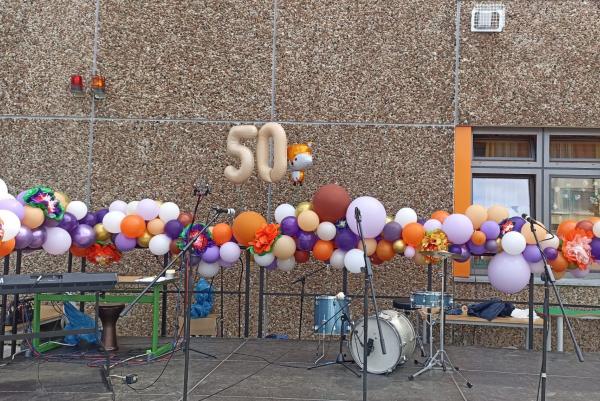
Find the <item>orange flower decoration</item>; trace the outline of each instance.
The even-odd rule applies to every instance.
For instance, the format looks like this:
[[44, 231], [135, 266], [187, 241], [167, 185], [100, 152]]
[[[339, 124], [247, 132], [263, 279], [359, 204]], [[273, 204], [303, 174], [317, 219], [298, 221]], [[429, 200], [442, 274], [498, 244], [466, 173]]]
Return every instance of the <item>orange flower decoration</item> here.
[[96, 243], [89, 248], [89, 252], [86, 258], [91, 263], [103, 266], [107, 266], [113, 263], [118, 262], [121, 258], [121, 254], [116, 248], [113, 244], [103, 245]]
[[581, 229], [576, 229], [566, 234], [562, 247], [562, 252], [565, 258], [570, 262], [577, 265], [580, 270], [585, 270], [592, 261], [591, 254], [591, 243], [593, 235], [592, 234]]
[[249, 244], [251, 248], [252, 253], [261, 255], [271, 251], [272, 246], [277, 238], [280, 236], [279, 224], [268, 224], [263, 226], [255, 232], [255, 237], [254, 241], [250, 241]]

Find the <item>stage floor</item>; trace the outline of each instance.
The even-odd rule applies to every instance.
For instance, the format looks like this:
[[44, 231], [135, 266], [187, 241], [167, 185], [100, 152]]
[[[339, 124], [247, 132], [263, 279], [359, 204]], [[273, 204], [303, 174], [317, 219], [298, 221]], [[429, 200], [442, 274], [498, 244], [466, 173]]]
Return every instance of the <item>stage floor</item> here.
[[[306, 341], [223, 339], [205, 339], [195, 338], [192, 345], [195, 349], [214, 354], [218, 359], [208, 359], [192, 352], [189, 378], [190, 400], [239, 401], [267, 401], [271, 400], [306, 401], [362, 400], [362, 380], [338, 365], [309, 370], [303, 368], [311, 365], [315, 358], [317, 343]], [[471, 389], [466, 388], [457, 374], [439, 371], [424, 374], [411, 382], [406, 377], [418, 369], [411, 361], [388, 376], [369, 375], [369, 400], [445, 401], [477, 400], [486, 401], [520, 401], [535, 400], [541, 356], [539, 352], [504, 349], [489, 349], [473, 347], [449, 347], [448, 352], [452, 360], [475, 386]], [[80, 361], [68, 362], [18, 357], [10, 364], [0, 367], [0, 400], [28, 401], [43, 400], [101, 401], [108, 400], [178, 400], [181, 396], [183, 364], [183, 353], [178, 351], [173, 357], [161, 378], [152, 386], [144, 390], [134, 390], [114, 379], [114, 395], [105, 388], [99, 368], [90, 368]], [[547, 400], [585, 401], [600, 400], [600, 354], [586, 354], [586, 363], [580, 364], [573, 353], [550, 353], [548, 362], [549, 382]], [[165, 360], [150, 364], [135, 366], [116, 367], [112, 373], [118, 375], [137, 374], [140, 380], [132, 386], [139, 389], [149, 386], [165, 367]], [[121, 338], [119, 356], [134, 355], [149, 345], [148, 338]], [[47, 355], [69, 354], [69, 349], [54, 350]], [[337, 343], [332, 342], [329, 348], [334, 358]]]

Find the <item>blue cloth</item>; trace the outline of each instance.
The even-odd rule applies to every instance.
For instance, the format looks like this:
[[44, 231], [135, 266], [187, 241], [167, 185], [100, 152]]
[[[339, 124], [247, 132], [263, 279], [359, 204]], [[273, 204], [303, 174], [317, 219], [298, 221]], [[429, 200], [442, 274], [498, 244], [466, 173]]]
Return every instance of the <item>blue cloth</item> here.
[[[65, 316], [67, 317], [68, 323], [64, 329], [67, 330], [71, 330], [93, 328], [95, 327], [94, 319], [77, 309], [69, 302], [64, 302], [64, 308]], [[90, 344], [100, 344], [100, 336], [98, 331], [97, 333], [85, 334], [74, 334], [65, 336], [64, 340], [66, 344], [77, 345], [82, 340]]]
[[515, 308], [513, 304], [509, 302], [504, 302], [496, 298], [476, 304], [469, 305], [468, 310], [468, 315], [473, 316], [479, 317], [490, 321], [497, 317], [509, 317], [514, 309]]
[[202, 318], [208, 316], [212, 310], [214, 301], [214, 296], [212, 288], [208, 282], [202, 277], [198, 282], [195, 287], [195, 303], [191, 305], [191, 318]]

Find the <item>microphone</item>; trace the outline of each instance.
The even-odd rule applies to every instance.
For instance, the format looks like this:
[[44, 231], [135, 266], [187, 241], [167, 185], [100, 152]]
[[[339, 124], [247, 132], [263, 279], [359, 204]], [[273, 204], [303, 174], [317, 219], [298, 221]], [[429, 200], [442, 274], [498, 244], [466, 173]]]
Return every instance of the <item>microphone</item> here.
[[235, 209], [231, 208], [227, 208], [213, 207], [212, 210], [220, 214], [235, 215]]
[[359, 208], [357, 207], [355, 207], [355, 219], [358, 221], [362, 220], [361, 219], [361, 213]]
[[530, 216], [525, 213], [524, 212], [521, 216], [523, 219], [530, 223], [539, 224], [537, 220]]
[[193, 195], [196, 196], [206, 196], [211, 193], [210, 189], [210, 185], [204, 180], [200, 178], [197, 182], [193, 184]]

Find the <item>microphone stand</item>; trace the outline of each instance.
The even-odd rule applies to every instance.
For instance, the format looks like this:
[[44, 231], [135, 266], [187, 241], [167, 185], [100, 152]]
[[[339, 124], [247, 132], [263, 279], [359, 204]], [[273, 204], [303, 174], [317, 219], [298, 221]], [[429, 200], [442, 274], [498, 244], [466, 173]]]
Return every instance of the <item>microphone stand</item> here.
[[362, 219], [360, 211], [357, 206], [355, 209], [355, 217], [357, 224], [358, 232], [364, 254], [364, 260], [365, 264], [364, 269], [364, 283], [363, 306], [363, 378], [363, 389], [363, 401], [367, 401], [367, 394], [368, 382], [367, 378], [368, 374], [367, 367], [367, 360], [369, 352], [367, 345], [368, 343], [368, 321], [369, 317], [368, 296], [368, 290], [371, 289], [371, 295], [374, 307], [380, 342], [382, 352], [385, 356], [386, 352], [385, 342], [382, 334], [381, 325], [379, 318], [379, 312], [376, 300], [375, 290], [373, 282], [373, 274], [371, 262], [366, 253], [366, 246], [363, 233], [362, 224]]
[[316, 274], [325, 269], [328, 265], [325, 265], [319, 269], [313, 271], [309, 273], [305, 274], [291, 283], [291, 285], [301, 282], [301, 288], [300, 311], [300, 315], [298, 333], [298, 340], [301, 340], [302, 327], [303, 319], [303, 308], [304, 304], [305, 288], [306, 278]]
[[543, 313], [544, 317], [543, 328], [543, 336], [542, 363], [540, 371], [540, 377], [539, 381], [542, 387], [538, 386], [538, 391], [537, 396], [540, 397], [541, 390], [541, 401], [546, 401], [547, 364], [548, 340], [550, 320], [549, 319], [549, 287], [551, 283], [556, 298], [558, 302], [563, 318], [567, 325], [568, 331], [574, 346], [575, 351], [579, 362], [584, 362], [583, 355], [575, 337], [573, 329], [569, 320], [565, 312], [562, 300], [558, 290], [555, 284], [555, 279], [548, 264], [546, 256], [541, 248], [540, 241], [537, 235], [535, 226], [540, 224], [529, 216], [526, 220], [529, 222], [537, 247], [541, 254], [544, 265], [544, 272], [543, 276], [544, 284], [544, 290]]

